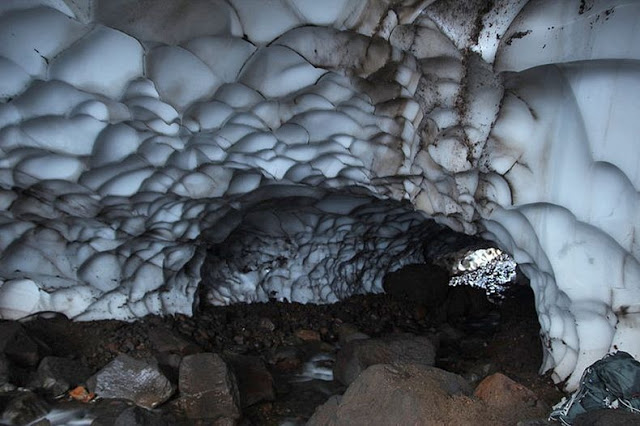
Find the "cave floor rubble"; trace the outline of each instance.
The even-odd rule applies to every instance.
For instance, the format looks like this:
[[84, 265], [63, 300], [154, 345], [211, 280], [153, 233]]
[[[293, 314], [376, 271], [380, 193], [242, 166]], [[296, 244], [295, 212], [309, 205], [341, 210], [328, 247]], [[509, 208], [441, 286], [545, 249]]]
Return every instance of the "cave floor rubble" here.
[[[532, 291], [527, 287], [519, 286], [509, 292], [504, 302], [482, 318], [463, 318], [453, 323], [439, 323], [420, 305], [396, 300], [385, 294], [358, 295], [333, 305], [318, 305], [276, 302], [203, 308], [195, 316], [147, 317], [132, 323], [113, 321], [74, 322], [59, 315], [42, 314], [21, 323], [3, 321], [0, 327], [21, 335], [5, 345], [0, 366], [7, 365], [0, 397], [4, 423], [29, 424], [39, 419], [38, 425], [75, 424], [113, 424], [131, 418], [132, 424], [193, 424], [304, 425], [317, 409], [333, 395], [341, 395], [348, 388], [333, 378], [333, 368], [339, 348], [352, 339], [374, 338], [405, 333], [429, 337], [437, 348], [434, 366], [462, 376], [474, 388], [487, 376], [500, 372], [536, 395], [526, 409], [511, 410], [505, 424], [542, 424], [549, 410], [563, 395], [547, 376], [537, 375], [542, 357]], [[76, 385], [85, 386], [100, 380], [99, 372], [111, 362], [144, 362], [136, 366], [146, 374], [152, 370], [163, 378], [161, 394], [137, 393], [138, 404], [99, 397], [90, 402], [70, 401], [70, 392]], [[204, 390], [198, 380], [197, 357], [204, 353], [218, 354], [207, 360], [228, 379], [228, 370], [234, 372], [235, 379], [217, 382]], [[209, 395], [225, 399], [227, 406], [213, 411], [197, 399]], [[200, 416], [218, 416], [229, 423], [215, 423], [213, 417], [196, 421], [188, 416], [190, 410]], [[193, 377], [185, 377], [180, 364], [189, 359]], [[78, 372], [91, 372], [92, 377], [78, 378]], [[28, 401], [16, 405], [17, 395]]]

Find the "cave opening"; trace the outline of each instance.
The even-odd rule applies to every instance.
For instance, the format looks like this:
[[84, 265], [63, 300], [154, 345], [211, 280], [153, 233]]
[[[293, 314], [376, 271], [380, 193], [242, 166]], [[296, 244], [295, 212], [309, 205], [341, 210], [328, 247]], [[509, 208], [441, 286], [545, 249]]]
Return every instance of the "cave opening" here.
[[440, 368], [459, 374], [474, 385], [497, 371], [509, 374], [542, 393], [547, 405], [558, 399], [559, 393], [537, 375], [542, 359], [536, 310], [532, 291], [513, 259], [493, 242], [454, 231], [417, 211], [409, 203], [377, 198], [362, 190], [346, 191], [288, 188], [283, 197], [249, 196], [219, 221], [221, 225], [203, 233], [216, 243], [207, 245], [202, 265], [197, 307], [193, 318], [188, 320], [189, 332], [205, 350], [262, 357], [273, 374], [276, 392], [275, 412], [265, 413], [255, 406], [248, 408], [246, 414], [259, 423], [273, 421], [281, 410], [296, 408], [297, 414], [307, 418], [332, 394], [343, 394], [349, 382], [340, 353], [354, 340], [430, 339], [437, 348], [433, 362]]
[[[0, 118], [0, 346], [0, 422], [16, 423], [17, 406], [43, 407], [92, 374], [117, 365], [162, 373], [146, 383], [158, 391], [126, 395], [137, 407], [120, 406], [117, 416], [144, 417], [153, 425], [163, 421], [146, 409], [160, 407], [163, 415], [185, 410], [191, 420], [240, 422], [246, 410], [285, 410], [270, 398], [249, 402], [227, 386], [231, 405], [202, 406], [190, 380], [236, 369], [238, 387], [242, 387], [248, 360], [289, 379], [275, 379], [270, 395], [304, 395], [306, 391], [291, 384], [333, 378], [332, 367], [346, 348], [367, 343], [435, 356], [434, 364], [464, 375], [468, 385], [492, 369], [480, 368], [490, 354], [502, 371], [535, 388], [522, 366], [536, 364], [567, 392], [577, 389], [584, 370], [608, 353], [621, 350], [640, 357], [640, 278], [638, 145], [633, 138], [640, 132], [639, 32], [640, 1], [475, 0], [469, 1], [330, 0], [329, 8], [312, 1], [180, 0], [8, 0], [0, 4]], [[434, 400], [421, 370], [376, 370], [385, 378], [413, 376], [421, 402]], [[129, 391], [130, 375], [105, 387], [94, 375], [87, 392], [73, 395], [89, 400], [93, 391], [107, 400], [114, 389]], [[359, 407], [379, 406], [397, 424], [404, 414], [377, 394]], [[439, 414], [454, 424], [476, 424], [492, 416], [481, 408], [471, 421], [451, 421], [453, 408], [443, 402]], [[336, 386], [314, 394], [318, 403], [345, 390]], [[77, 376], [61, 375], [70, 365], [89, 368]], [[398, 342], [407, 331], [420, 349]], [[339, 398], [328, 399], [338, 414]], [[340, 374], [341, 387], [352, 370]]]

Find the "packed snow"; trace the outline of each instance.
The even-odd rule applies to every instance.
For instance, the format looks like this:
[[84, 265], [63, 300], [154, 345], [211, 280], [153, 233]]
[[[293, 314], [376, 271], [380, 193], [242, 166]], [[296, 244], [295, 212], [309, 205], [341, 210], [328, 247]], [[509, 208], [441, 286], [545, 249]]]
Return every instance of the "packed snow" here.
[[8, 1], [0, 3], [0, 296], [0, 317], [17, 319], [39, 311], [58, 311], [78, 320], [106, 318], [134, 319], [149, 314], [192, 313], [201, 280], [212, 303], [259, 300], [273, 296], [308, 302], [329, 302], [353, 293], [378, 290], [381, 275], [417, 259], [414, 248], [421, 236], [423, 214], [450, 228], [493, 240], [521, 266], [535, 293], [545, 357], [542, 369], [574, 389], [584, 369], [611, 349], [622, 349], [640, 357], [639, 185], [640, 82], [640, 3], [633, 1], [495, 1], [489, 10], [448, 0], [414, 2], [392, 7], [385, 1], [331, 1], [331, 8], [313, 1], [283, 0], [264, 2], [241, 0], [131, 2], [125, 0], [71, 1]]

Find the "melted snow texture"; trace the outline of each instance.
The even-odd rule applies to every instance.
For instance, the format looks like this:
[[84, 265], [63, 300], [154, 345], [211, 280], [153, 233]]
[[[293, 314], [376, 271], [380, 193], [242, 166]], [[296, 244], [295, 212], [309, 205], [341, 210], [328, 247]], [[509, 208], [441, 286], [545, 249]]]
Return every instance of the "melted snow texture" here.
[[[221, 243], [241, 221], [221, 222], [233, 210], [244, 212], [256, 205], [250, 195], [258, 191], [263, 199], [298, 196], [303, 188], [342, 188], [358, 186], [381, 198], [405, 199], [446, 226], [498, 240], [528, 275], [535, 293], [546, 356], [542, 370], [554, 369], [555, 378], [574, 388], [584, 368], [614, 347], [640, 356], [640, 249], [636, 237], [638, 227], [639, 149], [634, 137], [639, 134], [640, 4], [634, 1], [501, 1], [477, 20], [475, 2], [461, 11], [445, 0], [388, 9], [386, 1], [331, 0], [331, 8], [313, 1], [278, 0], [266, 3], [245, 0], [125, 2], [97, 2], [95, 23], [72, 18], [73, 10], [61, 1], [4, 2], [0, 8], [0, 235], [0, 314], [15, 319], [40, 310], [57, 310], [77, 319], [134, 318], [152, 313], [190, 312], [208, 245]], [[316, 289], [311, 279], [304, 300], [329, 301], [339, 293]], [[336, 225], [307, 236], [338, 236], [341, 228]], [[235, 293], [220, 286], [221, 302], [232, 301]], [[320, 261], [328, 278], [338, 272]], [[258, 236], [258, 247], [272, 244]]]

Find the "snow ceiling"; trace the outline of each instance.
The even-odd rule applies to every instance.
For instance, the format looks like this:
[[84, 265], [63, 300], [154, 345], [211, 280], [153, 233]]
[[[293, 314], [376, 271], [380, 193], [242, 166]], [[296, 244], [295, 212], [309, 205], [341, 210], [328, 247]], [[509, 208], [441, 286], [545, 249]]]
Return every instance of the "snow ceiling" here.
[[292, 300], [326, 302], [360, 291], [379, 291], [383, 273], [420, 258], [416, 242], [430, 232], [420, 212], [451, 228], [495, 240], [512, 255], [532, 282], [546, 355], [542, 371], [553, 369], [555, 378], [574, 388], [584, 368], [615, 347], [640, 356], [640, 248], [638, 244], [640, 167], [640, 1], [578, 0], [413, 1], [367, 0], [108, 0], [7, 0], [0, 2], [0, 316], [17, 319], [42, 310], [58, 311], [80, 320], [107, 318], [133, 319], [148, 314], [191, 313], [198, 283], [206, 277], [210, 286], [204, 295], [211, 303], [262, 300], [274, 295]]

